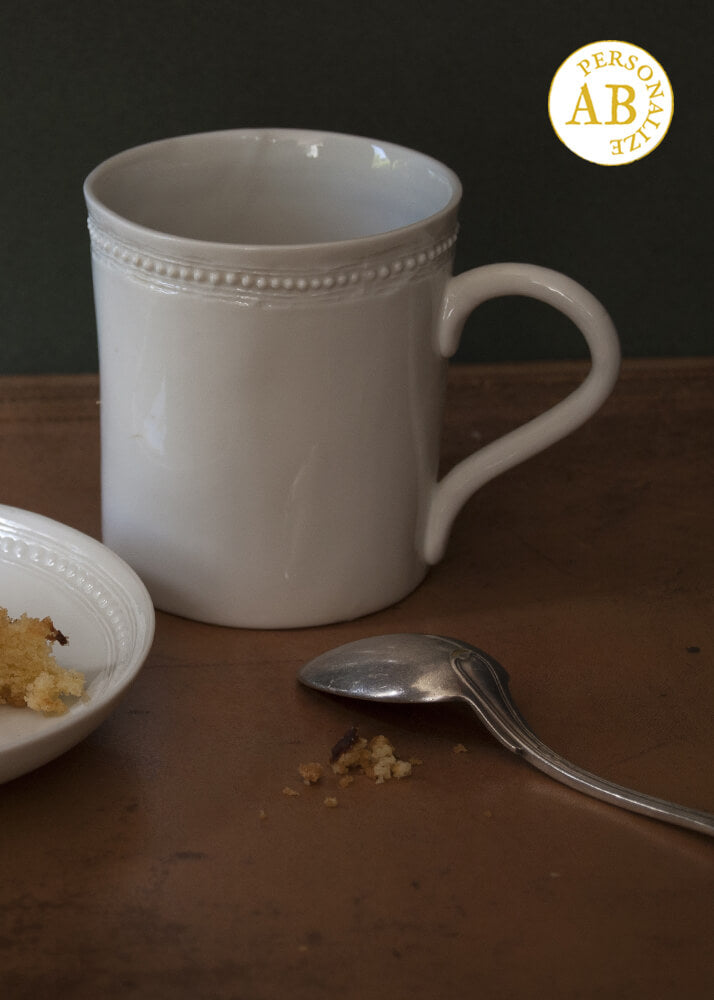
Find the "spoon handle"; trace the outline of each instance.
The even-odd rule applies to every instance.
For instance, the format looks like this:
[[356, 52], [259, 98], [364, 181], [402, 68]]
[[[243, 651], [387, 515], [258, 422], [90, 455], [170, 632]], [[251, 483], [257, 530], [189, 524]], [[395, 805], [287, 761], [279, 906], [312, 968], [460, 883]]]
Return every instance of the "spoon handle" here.
[[503, 667], [482, 651], [464, 644], [452, 654], [452, 666], [465, 688], [467, 701], [493, 735], [506, 747], [554, 779], [581, 792], [628, 810], [714, 837], [714, 815], [670, 802], [626, 788], [593, 774], [566, 760], [543, 743], [536, 737], [516, 708], [508, 688], [508, 675]]

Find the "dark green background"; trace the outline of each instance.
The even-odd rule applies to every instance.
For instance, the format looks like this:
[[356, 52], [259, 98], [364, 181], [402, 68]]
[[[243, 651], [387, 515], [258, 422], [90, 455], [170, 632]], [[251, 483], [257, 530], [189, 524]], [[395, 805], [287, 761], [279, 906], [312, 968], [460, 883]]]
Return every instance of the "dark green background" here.
[[[169, 135], [224, 128], [261, 125], [331, 129], [397, 141], [444, 160], [460, 174], [466, 191], [456, 270], [492, 261], [523, 259], [564, 271], [590, 288], [612, 312], [627, 356], [698, 355], [713, 353], [710, 290], [711, 88], [711, 4], [702, 2], [507, 2], [492, 0], [313, 2], [213, 0], [33, 0], [2, 1], [0, 26], [2, 211], [1, 274], [2, 373], [93, 371], [97, 365], [89, 260], [81, 182], [94, 165], [123, 148]], [[607, 168], [586, 163], [565, 149], [553, 134], [547, 115], [547, 94], [554, 71], [571, 52], [586, 43], [614, 38], [644, 47], [666, 68], [675, 93], [675, 116], [667, 138], [654, 153], [633, 165]], [[500, 360], [582, 356], [584, 348], [568, 322], [537, 302], [509, 299], [486, 304], [468, 324], [459, 360]]]

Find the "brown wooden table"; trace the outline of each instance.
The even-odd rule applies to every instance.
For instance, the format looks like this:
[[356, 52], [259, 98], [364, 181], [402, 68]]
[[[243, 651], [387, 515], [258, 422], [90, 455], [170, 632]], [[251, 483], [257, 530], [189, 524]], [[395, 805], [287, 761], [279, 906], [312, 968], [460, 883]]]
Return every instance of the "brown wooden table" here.
[[[714, 360], [626, 363], [617, 390], [598, 416], [564, 442], [486, 486], [460, 515], [446, 557], [417, 591], [394, 608], [352, 623], [290, 632], [229, 630], [158, 614], [155, 646], [144, 669], [114, 714], [88, 740], [45, 767], [0, 787], [0, 997], [24, 997], [345, 1000], [368, 998], [685, 998], [709, 995], [713, 985], [714, 841], [617, 809], [560, 786], [498, 746], [465, 709], [389, 707], [331, 699], [297, 687], [296, 672], [305, 660], [334, 645], [374, 633], [414, 630], [456, 635], [485, 648], [507, 666], [515, 699], [540, 738], [577, 763], [622, 784], [714, 812], [713, 468]], [[97, 382], [93, 376], [0, 378], [0, 499], [99, 535]], [[583, 373], [578, 363], [453, 369], [444, 443], [445, 465], [563, 395]], [[332, 787], [303, 787], [295, 769], [302, 761], [326, 760], [330, 747], [353, 722], [367, 736], [385, 733], [402, 756], [422, 759], [411, 778], [376, 786], [364, 779], [338, 794], [338, 808], [322, 805]]]

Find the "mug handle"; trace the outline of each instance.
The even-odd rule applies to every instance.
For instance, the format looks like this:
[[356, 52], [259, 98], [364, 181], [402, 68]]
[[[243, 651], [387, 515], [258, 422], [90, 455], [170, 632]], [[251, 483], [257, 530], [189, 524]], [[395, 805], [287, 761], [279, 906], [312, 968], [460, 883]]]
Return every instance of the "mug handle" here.
[[576, 429], [594, 413], [612, 391], [619, 371], [620, 349], [615, 327], [605, 309], [593, 295], [575, 281], [556, 271], [533, 265], [517, 263], [499, 263], [480, 267], [451, 278], [446, 289], [437, 336], [437, 350], [446, 359], [456, 351], [466, 317], [482, 302], [499, 296], [516, 295], [532, 297], [553, 306], [571, 319], [583, 334], [590, 351], [592, 365], [588, 375], [578, 388], [548, 410], [484, 447], [459, 463], [434, 485], [426, 521], [422, 553], [426, 563], [435, 564], [443, 555], [454, 518], [473, 493], [488, 481], [546, 448]]

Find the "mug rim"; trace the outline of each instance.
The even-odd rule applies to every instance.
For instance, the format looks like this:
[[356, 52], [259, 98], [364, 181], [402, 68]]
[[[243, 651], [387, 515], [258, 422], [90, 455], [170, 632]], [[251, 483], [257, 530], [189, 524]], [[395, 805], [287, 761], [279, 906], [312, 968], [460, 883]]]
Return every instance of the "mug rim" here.
[[[418, 233], [428, 230], [442, 231], [445, 222], [454, 220], [464, 192], [458, 175], [443, 162], [425, 153], [389, 140], [381, 140], [355, 134], [316, 129], [260, 127], [212, 130], [165, 137], [129, 147], [103, 160], [93, 168], [84, 180], [83, 189], [90, 222], [121, 237], [137, 240], [148, 246], [168, 246], [181, 247], [184, 253], [197, 259], [236, 253], [247, 254], [256, 259], [268, 255], [272, 258], [293, 256], [297, 254], [325, 252], [329, 254], [341, 249], [352, 254], [372, 254], [393, 245], [406, 244]], [[213, 240], [181, 235], [164, 229], [158, 229], [136, 221], [109, 206], [96, 191], [97, 183], [111, 171], [154, 149], [188, 141], [231, 136], [291, 138], [302, 136], [306, 140], [350, 140], [387, 148], [394, 153], [406, 155], [434, 168], [450, 183], [452, 192], [448, 202], [439, 209], [411, 223], [371, 234], [334, 239], [279, 243], [262, 242], [258, 243]]]

